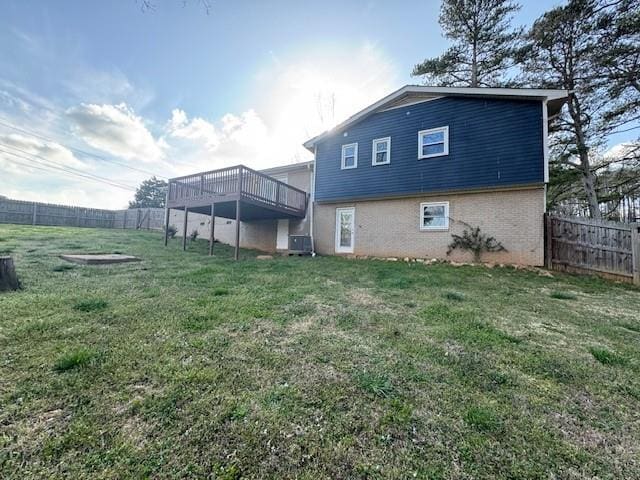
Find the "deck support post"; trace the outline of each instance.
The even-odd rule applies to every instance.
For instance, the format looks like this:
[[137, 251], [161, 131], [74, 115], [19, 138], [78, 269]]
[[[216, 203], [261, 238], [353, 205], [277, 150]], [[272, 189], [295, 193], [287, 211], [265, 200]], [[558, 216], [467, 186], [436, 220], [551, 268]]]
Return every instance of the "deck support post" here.
[[188, 209], [185, 205], [184, 210], [183, 230], [183, 234], [182, 245], [183, 251], [186, 250], [187, 227], [188, 213]]
[[215, 239], [214, 237], [215, 225], [215, 205], [213, 202], [211, 205], [211, 221], [210, 228], [209, 249], [209, 256], [213, 255], [213, 251]]
[[168, 206], [165, 210], [165, 214], [164, 233], [164, 245], [167, 246], [168, 242], [168, 238], [169, 234], [168, 229], [169, 231], [170, 211], [171, 210]]
[[234, 259], [237, 260], [239, 259], [240, 237], [240, 216], [241, 203], [239, 198], [236, 202], [236, 223], [235, 228], [236, 226], [235, 239], [235, 250]]

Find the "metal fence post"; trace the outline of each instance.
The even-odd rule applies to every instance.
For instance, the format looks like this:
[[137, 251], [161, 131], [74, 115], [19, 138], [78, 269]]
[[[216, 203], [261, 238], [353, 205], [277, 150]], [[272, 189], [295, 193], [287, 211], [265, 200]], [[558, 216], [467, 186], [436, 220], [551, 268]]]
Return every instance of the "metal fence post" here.
[[37, 225], [37, 203], [34, 202], [33, 205], [33, 211], [32, 224], [33, 226]]

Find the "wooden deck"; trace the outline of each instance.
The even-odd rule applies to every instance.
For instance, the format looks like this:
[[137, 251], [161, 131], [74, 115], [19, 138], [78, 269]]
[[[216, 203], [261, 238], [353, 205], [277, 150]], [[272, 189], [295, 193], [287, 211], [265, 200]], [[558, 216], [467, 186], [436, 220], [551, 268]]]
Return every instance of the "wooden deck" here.
[[240, 221], [268, 219], [303, 218], [306, 214], [308, 194], [303, 191], [250, 168], [241, 165], [232, 167], [169, 179], [167, 208], [182, 209], [186, 207], [191, 211], [200, 213], [209, 214], [211, 205], [216, 203], [216, 216], [236, 219], [236, 201], [242, 202]]
[[[240, 228], [240, 221], [305, 218], [309, 199], [307, 192], [291, 186], [272, 177], [239, 164], [231, 167], [170, 179], [167, 193], [165, 231], [168, 227], [170, 209], [179, 209], [185, 211], [183, 231], [183, 248], [186, 248], [186, 233], [188, 212], [192, 212], [236, 220], [236, 260], [238, 255]], [[213, 228], [215, 222], [211, 221], [212, 229], [210, 233], [210, 253], [212, 252], [214, 235]], [[167, 237], [165, 233], [165, 246], [167, 243]]]

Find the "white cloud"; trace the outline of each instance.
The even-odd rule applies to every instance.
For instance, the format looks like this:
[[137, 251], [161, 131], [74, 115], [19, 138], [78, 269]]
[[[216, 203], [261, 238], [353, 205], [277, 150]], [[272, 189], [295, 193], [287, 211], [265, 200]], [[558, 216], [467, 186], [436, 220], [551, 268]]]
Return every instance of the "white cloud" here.
[[240, 114], [229, 113], [214, 121], [197, 117], [190, 119], [186, 111], [175, 109], [166, 127], [167, 137], [172, 146], [171, 159], [178, 159], [177, 167], [181, 173], [189, 173], [241, 163], [254, 168], [263, 168], [311, 159], [311, 154], [302, 147], [302, 143], [314, 135], [328, 129], [398, 87], [395, 67], [378, 48], [369, 43], [353, 51], [337, 53], [333, 56], [308, 54], [313, 60], [286, 62], [271, 53], [275, 60], [271, 69], [260, 72], [257, 78], [255, 107]]
[[610, 160], [619, 159], [627, 157], [637, 157], [640, 146], [640, 142], [622, 142], [624, 143], [619, 143], [613, 146], [604, 152], [603, 156], [606, 160]]
[[[138, 106], [152, 97], [132, 84], [122, 74], [101, 74], [88, 69], [83, 73], [76, 69], [74, 77], [82, 86], [73, 89], [72, 97], [49, 102], [0, 79], [0, 103], [15, 114], [12, 122], [29, 127], [53, 138], [59, 138], [58, 132], [64, 132], [61, 143], [28, 140], [14, 136], [13, 141], [21, 142], [20, 148], [77, 168], [89, 168], [61, 144], [77, 145], [78, 140], [97, 150], [131, 163], [144, 162], [144, 168], [168, 176], [192, 173], [241, 163], [257, 169], [311, 159], [312, 155], [301, 146], [304, 141], [329, 128], [397, 88], [399, 84], [395, 66], [376, 45], [366, 44], [359, 48], [332, 53], [306, 50], [303, 58], [284, 58], [272, 53], [274, 60], [271, 67], [256, 74], [254, 86], [239, 103], [252, 106], [241, 111], [232, 111], [214, 118], [190, 116], [188, 111], [174, 109], [161, 132], [150, 128], [164, 120], [137, 115], [131, 105]], [[0, 165], [4, 171], [13, 171], [4, 193], [19, 198], [107, 208], [121, 208], [133, 193], [104, 185], [61, 175], [11, 166]], [[108, 163], [92, 160], [90, 164], [96, 174], [126, 183], [137, 183], [145, 176]], [[93, 84], [100, 95], [91, 92]]]
[[184, 139], [188, 140], [196, 144], [200, 144], [203, 149], [210, 151], [214, 151], [220, 146], [220, 135], [213, 124], [201, 118], [196, 118], [189, 120], [186, 113], [183, 110], [177, 109], [172, 110], [172, 117], [167, 126], [167, 132], [172, 138]]
[[194, 172], [198, 169], [208, 170], [241, 163], [256, 168], [264, 168], [271, 163], [269, 143], [270, 141], [267, 127], [257, 113], [253, 110], [249, 110], [239, 115], [228, 113], [216, 122], [211, 122], [199, 117], [190, 119], [183, 110], [176, 109], [172, 113], [172, 117], [166, 125], [167, 137], [172, 147], [172, 153], [171, 158], [176, 161], [175, 168], [182, 173], [187, 172]]
[[136, 115], [126, 104], [122, 103], [116, 105], [106, 104], [82, 104], [78, 106], [68, 109], [66, 113], [71, 123], [73, 132], [90, 146], [107, 153], [128, 160], [152, 163], [161, 161], [165, 155], [165, 144], [156, 140], [146, 126], [142, 118]]
[[[88, 166], [74, 155], [71, 150], [58, 143], [39, 139], [36, 137], [17, 134], [10, 134], [6, 135], [0, 135], [0, 148], [6, 152], [0, 152], [0, 156], [10, 160], [13, 159], [23, 162], [26, 161], [19, 156], [30, 157], [36, 156], [35, 163], [50, 161], [61, 166], [72, 167], [78, 169], [86, 169]], [[12, 151], [15, 155], [8, 153]]]

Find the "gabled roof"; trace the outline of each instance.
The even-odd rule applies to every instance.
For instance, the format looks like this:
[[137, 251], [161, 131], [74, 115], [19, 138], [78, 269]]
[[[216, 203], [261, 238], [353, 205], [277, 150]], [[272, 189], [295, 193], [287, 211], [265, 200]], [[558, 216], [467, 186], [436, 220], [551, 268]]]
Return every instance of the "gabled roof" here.
[[439, 87], [407, 85], [367, 107], [333, 128], [305, 142], [304, 147], [312, 151], [317, 142], [336, 132], [340, 131], [372, 114], [384, 109], [403, 104], [403, 101], [414, 98], [422, 100], [447, 96], [457, 96], [491, 98], [506, 98], [528, 100], [538, 100], [547, 102], [548, 114], [552, 116], [559, 112], [569, 93], [567, 90], [523, 88], [497, 88], [447, 87]]

